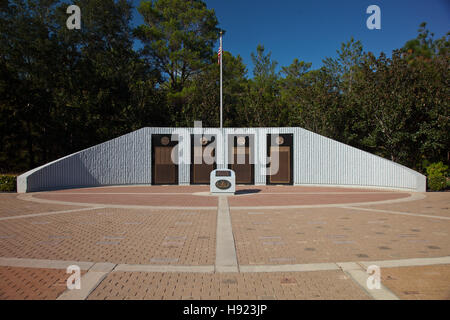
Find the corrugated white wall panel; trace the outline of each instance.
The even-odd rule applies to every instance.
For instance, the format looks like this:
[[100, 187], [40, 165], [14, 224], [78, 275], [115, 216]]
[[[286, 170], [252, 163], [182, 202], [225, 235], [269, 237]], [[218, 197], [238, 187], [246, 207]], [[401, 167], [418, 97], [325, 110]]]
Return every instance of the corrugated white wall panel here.
[[227, 168], [228, 157], [222, 157], [228, 154], [228, 135], [233, 134], [254, 134], [255, 176], [255, 185], [264, 185], [266, 181], [265, 170], [267, 158], [266, 151], [267, 145], [266, 140], [267, 134], [292, 133], [294, 138], [293, 171], [294, 184], [360, 186], [366, 186], [409, 189], [419, 191], [425, 191], [425, 177], [419, 173], [393, 162], [300, 128], [225, 128], [221, 130], [217, 128], [144, 128], [73, 154], [32, 170], [18, 177], [18, 192], [26, 192], [75, 187], [129, 184], [151, 184], [151, 134], [178, 134], [180, 138], [178, 147], [179, 157], [179, 184], [190, 184], [190, 136], [196, 129], [203, 133], [217, 135], [217, 168]]

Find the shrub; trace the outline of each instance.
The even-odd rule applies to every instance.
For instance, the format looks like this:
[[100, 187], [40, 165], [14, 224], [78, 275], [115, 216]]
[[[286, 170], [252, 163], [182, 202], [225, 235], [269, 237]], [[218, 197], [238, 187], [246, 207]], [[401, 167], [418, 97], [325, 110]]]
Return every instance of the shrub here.
[[448, 173], [448, 166], [443, 164], [442, 160], [441, 162], [435, 163], [430, 164], [426, 169], [427, 175], [429, 177], [433, 177], [440, 176], [447, 177]]
[[428, 177], [428, 186], [431, 191], [441, 191], [445, 189], [447, 185], [447, 181], [446, 177], [442, 176], [430, 176], [432, 177]]
[[437, 162], [439, 163], [434, 163], [427, 166], [426, 170], [428, 178], [428, 186], [431, 191], [441, 191], [446, 189], [448, 185], [447, 179], [448, 171], [448, 166], [443, 164], [442, 162]]
[[0, 175], [0, 192], [16, 192], [16, 176], [14, 175]]

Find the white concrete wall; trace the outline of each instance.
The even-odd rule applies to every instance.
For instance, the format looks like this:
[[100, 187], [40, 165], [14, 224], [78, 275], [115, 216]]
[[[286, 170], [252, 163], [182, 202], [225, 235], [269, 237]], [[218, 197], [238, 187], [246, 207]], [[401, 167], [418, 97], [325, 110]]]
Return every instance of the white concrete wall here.
[[[427, 177], [406, 167], [385, 159], [300, 128], [223, 128], [224, 143], [218, 138], [217, 153], [217, 168], [227, 167], [227, 159], [219, 156], [228, 153], [228, 134], [253, 134], [255, 138], [255, 185], [264, 185], [266, 180], [264, 174], [266, 151], [266, 134], [271, 133], [292, 133], [294, 137], [294, 185], [325, 185], [390, 188], [424, 192]], [[180, 159], [179, 170], [179, 184], [190, 184], [190, 134], [197, 130], [206, 134], [220, 134], [220, 129], [214, 128], [195, 129], [191, 128], [143, 128], [106, 142], [67, 156], [22, 174], [17, 179], [17, 189], [19, 193], [67, 188], [110, 185], [151, 184], [151, 135], [177, 133], [181, 136], [178, 150]]]

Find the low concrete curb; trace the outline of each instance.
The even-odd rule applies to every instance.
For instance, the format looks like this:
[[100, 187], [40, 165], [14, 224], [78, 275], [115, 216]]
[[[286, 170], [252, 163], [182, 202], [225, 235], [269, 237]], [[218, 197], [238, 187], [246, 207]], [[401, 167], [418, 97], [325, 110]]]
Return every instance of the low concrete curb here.
[[188, 209], [201, 210], [214, 210], [218, 207], [205, 206], [199, 207], [189, 207], [167, 206], [157, 206], [135, 205], [115, 205], [104, 203], [93, 203], [73, 202], [53, 200], [42, 199], [34, 197], [32, 194], [19, 194], [17, 198], [21, 200], [41, 203], [52, 204], [65, 205], [86, 207], [105, 208], [133, 209], [140, 209], [163, 210], [184, 210]]
[[371, 265], [375, 265], [386, 268], [395, 267], [419, 266], [435, 265], [444, 264], [450, 264], [450, 255], [445, 257], [427, 258], [416, 258], [396, 260], [385, 260], [377, 261], [361, 262], [360, 264], [366, 268]]
[[88, 270], [96, 263], [92, 262], [70, 261], [57, 260], [35, 259], [13, 258], [5, 258], [1, 257], [0, 260], [0, 266], [15, 267], [34, 268], [57, 269], [62, 269], [66, 270], [69, 265], [75, 265], [79, 266], [81, 270]]
[[246, 273], [263, 272], [298, 272], [317, 271], [321, 271], [340, 270], [336, 263], [318, 263], [316, 264], [305, 264], [283, 265], [257, 265], [253, 266], [247, 265], [243, 265], [239, 266], [240, 272]]
[[98, 209], [102, 209], [105, 207], [95, 207], [91, 208], [85, 208], [68, 210], [60, 211], [49, 212], [32, 214], [22, 215], [13, 216], [0, 218], [0, 221], [9, 220], [19, 219], [36, 217], [52, 215], [68, 213], [79, 212], [94, 210]]
[[369, 211], [385, 213], [391, 214], [402, 215], [417, 217], [429, 218], [434, 219], [450, 220], [450, 217], [431, 215], [417, 214], [415, 213], [403, 212], [387, 210], [376, 209], [368, 208], [354, 207], [350, 206], [347, 206], [342, 208], [354, 210]]
[[177, 272], [184, 273], [182, 272], [204, 273], [213, 273], [216, 267], [212, 266], [188, 266], [166, 265], [140, 265], [122, 264], [118, 264], [113, 271], [114, 272], [122, 271], [123, 272]]

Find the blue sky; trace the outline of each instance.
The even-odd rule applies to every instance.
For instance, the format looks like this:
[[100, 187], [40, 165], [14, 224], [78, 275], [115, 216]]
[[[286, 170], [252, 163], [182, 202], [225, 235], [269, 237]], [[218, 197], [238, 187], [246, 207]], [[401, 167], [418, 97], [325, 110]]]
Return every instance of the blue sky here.
[[[252, 73], [251, 52], [255, 52], [258, 44], [263, 44], [267, 51], [272, 51], [272, 58], [278, 62], [278, 67], [290, 65], [294, 58], [313, 63], [312, 68], [320, 68], [323, 58], [336, 56], [336, 50], [340, 48], [340, 44], [348, 40], [353, 36], [356, 40], [361, 40], [365, 51], [371, 51], [377, 55], [382, 51], [390, 55], [393, 49], [401, 48], [408, 40], [417, 37], [417, 30], [421, 22], [427, 22], [428, 29], [435, 33], [435, 38], [441, 37], [450, 31], [450, 0], [388, 0], [384, 1], [348, 0], [333, 1], [313, 0], [258, 0], [206, 0], [207, 7], [214, 9], [219, 22], [219, 27], [227, 31], [224, 37], [224, 50], [241, 56], [247, 66], [250, 78]], [[369, 16], [366, 12], [367, 7], [374, 4], [381, 8], [381, 30], [368, 30], [365, 22]], [[142, 19], [136, 11], [132, 23], [137, 25], [142, 23]], [[133, 0], [136, 7], [141, 0]]]

